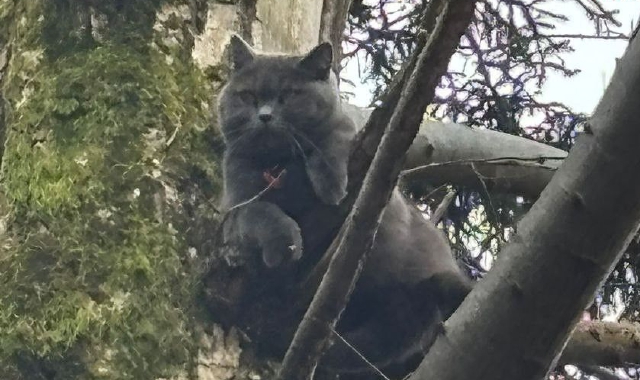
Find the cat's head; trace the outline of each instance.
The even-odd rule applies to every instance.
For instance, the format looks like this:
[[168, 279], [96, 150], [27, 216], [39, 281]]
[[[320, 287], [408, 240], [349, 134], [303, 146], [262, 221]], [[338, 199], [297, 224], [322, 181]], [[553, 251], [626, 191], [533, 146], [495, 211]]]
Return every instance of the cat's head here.
[[297, 145], [304, 145], [327, 132], [331, 126], [327, 121], [334, 113], [339, 102], [339, 97], [336, 78], [331, 69], [332, 59], [332, 46], [328, 43], [321, 43], [304, 56], [270, 55], [257, 54], [239, 37], [234, 35], [231, 39], [230, 48], [232, 72], [228, 82], [219, 97], [219, 119], [223, 134], [230, 148], [234, 149], [285, 150], [295, 150]]

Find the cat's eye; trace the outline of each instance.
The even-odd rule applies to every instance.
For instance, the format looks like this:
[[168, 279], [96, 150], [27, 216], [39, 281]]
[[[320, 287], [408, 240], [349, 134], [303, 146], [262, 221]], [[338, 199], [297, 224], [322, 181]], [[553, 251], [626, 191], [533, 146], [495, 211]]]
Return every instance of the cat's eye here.
[[256, 97], [252, 92], [247, 90], [243, 90], [236, 93], [236, 95], [243, 103], [255, 105], [257, 103], [256, 101]]
[[283, 103], [289, 99], [294, 96], [298, 96], [302, 94], [302, 90], [298, 88], [286, 88], [281, 91], [279, 95], [278, 99], [280, 103]]

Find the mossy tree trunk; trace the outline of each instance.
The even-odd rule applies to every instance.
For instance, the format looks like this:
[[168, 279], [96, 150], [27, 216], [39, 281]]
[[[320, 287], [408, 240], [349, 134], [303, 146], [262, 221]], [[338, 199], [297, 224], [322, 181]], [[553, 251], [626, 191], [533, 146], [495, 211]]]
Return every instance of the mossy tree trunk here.
[[217, 213], [211, 205], [221, 185], [217, 162], [221, 145], [213, 127], [210, 106], [216, 78], [207, 78], [191, 59], [194, 37], [203, 23], [202, 3], [191, 1], [147, 1], [4, 0], [0, 2], [1, 43], [9, 49], [1, 93], [6, 102], [4, 153], [2, 163], [3, 228], [1, 232], [0, 275], [0, 377], [19, 379], [74, 379], [78, 378], [151, 379], [194, 372], [198, 338], [194, 292], [201, 253]]
[[[198, 301], [198, 283], [218, 220], [216, 205], [221, 183], [219, 160], [223, 147], [215, 125], [215, 95], [227, 75], [223, 52], [230, 33], [236, 31], [266, 49], [295, 52], [308, 49], [317, 42], [322, 2], [257, 0], [231, 2], [207, 0], [0, 0], [0, 136], [3, 142], [0, 195], [0, 378], [23, 379], [144, 379], [177, 378], [225, 379], [250, 370], [239, 366], [238, 338], [226, 336], [206, 320]], [[211, 352], [226, 350], [222, 355]]]

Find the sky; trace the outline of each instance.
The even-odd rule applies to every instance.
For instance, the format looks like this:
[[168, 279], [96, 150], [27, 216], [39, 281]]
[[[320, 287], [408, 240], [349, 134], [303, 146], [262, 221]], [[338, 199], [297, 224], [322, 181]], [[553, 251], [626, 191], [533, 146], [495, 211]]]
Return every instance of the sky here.
[[[541, 99], [545, 101], [560, 101], [571, 107], [573, 111], [591, 113], [600, 99], [614, 71], [616, 59], [622, 56], [629, 42], [621, 40], [583, 40], [575, 39], [571, 42], [576, 52], [566, 54], [567, 67], [581, 69], [580, 73], [571, 78], [565, 78], [559, 75], [551, 76], [544, 86]], [[555, 1], [554, 10], [567, 10], [567, 14], [575, 15], [570, 22], [558, 26], [557, 33], [589, 33], [593, 31], [593, 25], [587, 18], [582, 15], [582, 11], [574, 1]], [[632, 20], [635, 26], [640, 15], [640, 0], [601, 0], [602, 5], [608, 9], [617, 9], [621, 12], [616, 17], [622, 24], [621, 31], [626, 34], [630, 33]]]
[[[590, 114], [594, 109], [602, 95], [606, 86], [614, 71], [616, 59], [622, 56], [628, 43], [624, 40], [614, 40], [572, 39], [572, 45], [575, 51], [564, 56], [568, 68], [581, 69], [580, 73], [570, 78], [565, 78], [558, 74], [552, 74], [542, 88], [540, 100], [545, 102], [556, 101], [562, 102], [577, 112], [584, 112]], [[555, 34], [594, 34], [593, 23], [585, 17], [583, 9], [574, 1], [570, 0], [557, 0], [549, 4], [549, 10], [569, 15], [570, 21], [558, 25]], [[636, 25], [640, 16], [640, 0], [599, 0], [604, 7], [609, 10], [618, 9], [617, 19], [623, 26], [618, 30], [628, 35], [632, 29], [631, 24]], [[356, 93], [350, 102], [360, 106], [368, 106], [370, 99], [371, 85], [361, 84], [358, 78], [358, 66], [354, 59], [345, 67], [344, 75], [357, 84], [355, 88], [345, 84], [342, 89]]]

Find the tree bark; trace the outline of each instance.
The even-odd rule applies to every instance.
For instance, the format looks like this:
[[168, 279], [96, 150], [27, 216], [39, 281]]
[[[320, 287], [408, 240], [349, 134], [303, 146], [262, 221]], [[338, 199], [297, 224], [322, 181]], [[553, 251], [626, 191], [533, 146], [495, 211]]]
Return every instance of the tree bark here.
[[619, 62], [610, 84], [589, 123], [588, 133], [582, 135], [564, 163], [530, 211], [517, 227], [517, 231], [492, 270], [476, 287], [444, 326], [444, 332], [436, 341], [411, 379], [459, 379], [472, 376], [476, 379], [502, 379], [506, 378], [539, 379], [547, 373], [561, 351], [579, 316], [637, 231], [640, 218], [640, 176], [640, 158], [637, 147], [640, 136], [637, 121], [640, 117], [640, 68], [640, 39], [635, 38]]
[[[7, 45], [6, 47], [6, 42], [0, 39], [0, 89], [3, 87], [5, 72], [7, 65], [9, 50]], [[6, 114], [5, 116], [5, 101], [3, 96], [0, 91], [0, 142], [5, 142], [4, 141], [5, 131], [6, 126], [5, 123]], [[2, 163], [2, 159], [4, 148], [4, 144], [2, 143], [0, 145], [0, 167]], [[0, 207], [0, 215], [4, 215], [3, 209]]]
[[3, 151], [0, 188], [0, 285], [0, 377], [10, 379], [90, 378], [153, 379], [181, 374], [194, 375], [200, 343], [193, 300], [209, 230], [215, 225], [216, 211], [206, 200], [215, 196], [221, 180], [217, 163], [220, 140], [210, 127], [211, 117], [208, 105], [215, 80], [208, 78], [192, 63], [193, 36], [200, 33], [203, 1], [184, 0], [166, 3], [151, 0], [95, 1], [0, 0], [0, 97], [7, 112], [0, 111]]

